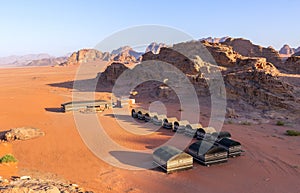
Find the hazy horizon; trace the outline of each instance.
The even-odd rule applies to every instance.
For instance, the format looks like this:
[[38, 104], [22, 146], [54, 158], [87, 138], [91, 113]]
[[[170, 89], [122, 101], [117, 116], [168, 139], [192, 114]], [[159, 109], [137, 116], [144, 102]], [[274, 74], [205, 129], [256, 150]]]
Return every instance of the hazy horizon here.
[[56, 0], [49, 2], [41, 2], [36, 0], [22, 1], [13, 0], [2, 2], [2, 9], [0, 16], [1, 25], [0, 38], [1, 43], [0, 50], [0, 57], [15, 55], [37, 54], [44, 53], [55, 56], [62, 56], [77, 50], [84, 48], [93, 48], [103, 39], [120, 30], [135, 26], [152, 24], [173, 27], [191, 35], [195, 39], [199, 39], [209, 37], [222, 37], [226, 36], [249, 39], [255, 44], [267, 47], [271, 46], [278, 50], [285, 44], [289, 45], [296, 48], [300, 46], [300, 40], [298, 39], [300, 28], [295, 22], [300, 3], [294, 0], [284, 3], [280, 1], [247, 1], [241, 2], [236, 0], [228, 1], [208, 1], [200, 2], [196, 1], [178, 2], [165, 1], [161, 2], [156, 0], [144, 2], [134, 1], [127, 2], [121, 1], [102, 2], [90, 0], [90, 1], [79, 2], [65, 1], [61, 2]]

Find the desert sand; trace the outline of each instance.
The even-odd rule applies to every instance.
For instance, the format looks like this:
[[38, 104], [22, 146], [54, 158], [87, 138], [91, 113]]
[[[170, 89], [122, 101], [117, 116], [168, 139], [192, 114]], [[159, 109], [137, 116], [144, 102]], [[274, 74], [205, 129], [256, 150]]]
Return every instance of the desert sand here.
[[[14, 171], [13, 166], [9, 169], [0, 167], [0, 175], [6, 176], [11, 175], [29, 175], [41, 177], [55, 177], [69, 180], [95, 192], [211, 192], [231, 192], [263, 193], [267, 192], [280, 193], [284, 192], [295, 193], [300, 192], [300, 142], [299, 137], [284, 136], [284, 132], [292, 127], [299, 129], [299, 125], [285, 126], [277, 126], [273, 123], [256, 125], [225, 124], [223, 130], [231, 132], [233, 138], [241, 142], [245, 151], [243, 156], [230, 159], [228, 163], [205, 167], [195, 162], [193, 169], [167, 175], [159, 169], [150, 170], [132, 171], [111, 166], [95, 156], [84, 144], [77, 130], [72, 113], [60, 113], [59, 108], [61, 103], [72, 101], [72, 88], [53, 86], [53, 84], [72, 81], [77, 69], [76, 65], [69, 67], [45, 67], [23, 68], [0, 69], [0, 131], [4, 131], [14, 127], [31, 126], [39, 128], [45, 132], [46, 136], [26, 141], [16, 141], [4, 148], [1, 144], [0, 154], [11, 152], [18, 160], [18, 171]], [[120, 144], [129, 148], [138, 149], [147, 149], [155, 147], [167, 140], [174, 134], [170, 131], [162, 129], [149, 135], [143, 136], [133, 135], [122, 129], [111, 115], [113, 110], [108, 110], [97, 115], [110, 137]], [[97, 93], [100, 97], [109, 99], [109, 93]], [[140, 125], [140, 129], [148, 129], [141, 123], [135, 123]], [[208, 117], [203, 116], [202, 120], [204, 123], [208, 121]]]

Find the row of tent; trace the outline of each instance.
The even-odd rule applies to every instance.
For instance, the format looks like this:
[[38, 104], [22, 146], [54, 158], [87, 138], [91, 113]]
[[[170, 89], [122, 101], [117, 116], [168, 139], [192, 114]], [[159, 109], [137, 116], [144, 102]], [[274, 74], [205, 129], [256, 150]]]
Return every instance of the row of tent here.
[[132, 109], [131, 112], [131, 116], [138, 119], [143, 120], [146, 122], [152, 122], [154, 125], [161, 126], [164, 128], [172, 130], [174, 132], [181, 133], [187, 136], [199, 139], [204, 139], [204, 138], [208, 139], [211, 138], [211, 140], [218, 139], [220, 139], [226, 137], [230, 138], [231, 134], [228, 132], [224, 131], [218, 132], [212, 127], [204, 127], [199, 123], [194, 124], [190, 124], [187, 120], [180, 120], [180, 121], [175, 117], [168, 118], [167, 116], [163, 114], [159, 114], [155, 112], [149, 112], [145, 110], [141, 109]]
[[193, 159], [204, 165], [209, 166], [209, 165], [223, 162], [227, 162], [229, 157], [233, 157], [241, 155], [242, 151], [241, 144], [237, 141], [231, 139], [231, 133], [224, 131], [220, 132], [216, 132], [215, 128], [209, 127], [203, 128], [201, 124], [191, 124], [187, 121], [179, 121], [175, 118], [168, 118], [164, 115], [159, 115], [156, 113], [150, 113], [144, 110], [140, 109], [132, 109], [131, 114], [133, 118], [136, 118], [147, 122], [151, 122], [156, 125], [161, 126], [167, 129], [171, 129], [175, 132], [183, 133], [188, 136], [192, 137], [196, 137], [198, 140], [188, 146], [188, 147], [184, 152], [172, 146], [163, 146], [155, 150], [153, 154], [154, 163], [158, 166], [162, 168], [168, 173], [184, 169], [188, 169], [193, 167]]

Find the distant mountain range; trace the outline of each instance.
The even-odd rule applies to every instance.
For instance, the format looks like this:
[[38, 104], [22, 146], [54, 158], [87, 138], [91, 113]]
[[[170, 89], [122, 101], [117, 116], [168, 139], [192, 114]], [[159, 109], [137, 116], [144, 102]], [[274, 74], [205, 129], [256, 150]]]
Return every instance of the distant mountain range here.
[[12, 56], [4, 57], [0, 57], [0, 67], [11, 67], [30, 66], [52, 66], [57, 65], [67, 60], [69, 56], [55, 57], [48, 54], [27, 54], [29, 55], [17, 56]]
[[[114, 50], [111, 53], [107, 52], [101, 53], [103, 52], [93, 49], [83, 49], [61, 57], [54, 57], [47, 54], [32, 54], [21, 56], [16, 56], [0, 57], [0, 67], [7, 67], [30, 66], [50, 66], [65, 65], [76, 64], [85, 62], [90, 61], [100, 60], [111, 61], [117, 61], [125, 63], [136, 63], [141, 61], [141, 57], [144, 53], [151, 52], [157, 55], [163, 47], [170, 47], [163, 43], [151, 42], [146, 48], [144, 52], [140, 52], [136, 51], [129, 46], [124, 46]], [[292, 48], [287, 44], [282, 47], [278, 52], [271, 47], [267, 48], [252, 44], [249, 40], [247, 40], [240, 38], [233, 38], [226, 36], [227, 37], [216, 38], [210, 37], [199, 39], [199, 41], [205, 41], [211, 43], [219, 43], [226, 44], [233, 47], [234, 50], [246, 56], [253, 56], [262, 57], [267, 55], [268, 60], [276, 65], [276, 63], [279, 63], [280, 57], [289, 57], [293, 55], [300, 55], [300, 47], [296, 48]]]
[[279, 51], [280, 54], [283, 54], [291, 56], [292, 55], [296, 53], [300, 52], [300, 47], [296, 48], [291, 48], [289, 45], [285, 44]]

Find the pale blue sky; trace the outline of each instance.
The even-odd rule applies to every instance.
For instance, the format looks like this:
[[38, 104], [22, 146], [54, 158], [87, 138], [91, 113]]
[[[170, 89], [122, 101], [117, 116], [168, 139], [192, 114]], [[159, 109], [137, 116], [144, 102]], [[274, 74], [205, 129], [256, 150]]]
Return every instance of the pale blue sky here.
[[164, 25], [177, 28], [189, 34], [196, 39], [209, 36], [218, 37], [224, 36], [243, 37], [252, 40], [254, 43], [266, 46], [270, 45], [278, 49], [284, 44], [287, 43], [294, 47], [300, 46], [300, 26], [298, 23], [300, 8], [300, 1], [295, 0], [283, 1], [270, 0], [262, 1], [257, 0], [247, 1], [238, 0], [200, 1], [153, 0], [149, 1], [137, 0], [120, 0], [104, 1], [88, 0], [84, 1], [52, 0], [9, 0], [11, 1], [0, 0], [0, 22], [1, 26], [0, 35], [0, 56], [14, 55], [19, 55], [31, 53], [48, 53], [54, 55], [62, 55], [83, 48], [93, 47], [99, 42], [113, 33], [122, 29], [132, 26], [136, 26], [148, 24]]

